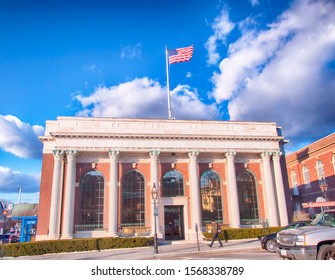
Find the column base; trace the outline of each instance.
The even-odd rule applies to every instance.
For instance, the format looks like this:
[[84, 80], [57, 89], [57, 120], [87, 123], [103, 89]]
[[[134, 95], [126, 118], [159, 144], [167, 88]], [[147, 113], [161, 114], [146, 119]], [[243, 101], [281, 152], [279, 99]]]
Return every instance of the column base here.
[[241, 228], [241, 227], [240, 223], [232, 223], [230, 226], [230, 228]]
[[121, 234], [118, 232], [108, 232], [107, 235], [109, 237], [117, 237]]
[[[157, 231], [157, 238], [162, 239], [163, 239], [163, 235], [161, 231]], [[154, 235], [154, 232], [150, 232], [150, 236], [153, 237], [154, 237], [155, 233]]]
[[73, 239], [73, 234], [63, 234], [60, 239], [62, 240]]
[[52, 234], [50, 235], [51, 234], [47, 235], [46, 239], [44, 240], [56, 240], [60, 239], [60, 235], [58, 234]]

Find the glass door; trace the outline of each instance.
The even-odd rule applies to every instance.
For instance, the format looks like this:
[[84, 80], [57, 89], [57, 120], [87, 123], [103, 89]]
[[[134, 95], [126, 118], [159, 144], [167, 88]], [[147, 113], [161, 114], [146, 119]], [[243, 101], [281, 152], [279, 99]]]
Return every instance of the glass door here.
[[184, 223], [183, 210], [183, 206], [164, 206], [164, 219], [165, 231], [164, 229], [165, 235], [165, 240], [180, 240], [185, 238], [184, 231]]

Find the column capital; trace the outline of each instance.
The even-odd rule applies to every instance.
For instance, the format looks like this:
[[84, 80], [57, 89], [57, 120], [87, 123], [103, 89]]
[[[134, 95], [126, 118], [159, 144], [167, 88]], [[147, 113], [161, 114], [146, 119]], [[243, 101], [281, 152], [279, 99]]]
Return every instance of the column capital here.
[[188, 155], [191, 160], [193, 160], [191, 159], [196, 160], [199, 154], [199, 152], [194, 150], [192, 152], [191, 150], [188, 154]]
[[261, 158], [264, 160], [269, 160], [272, 154], [272, 152], [264, 151], [266, 152], [262, 152], [261, 154]]
[[151, 159], [158, 159], [159, 155], [160, 155], [160, 151], [155, 151], [153, 150], [149, 152], [149, 155]]
[[64, 155], [64, 151], [62, 150], [53, 150], [52, 153], [53, 151], [53, 155], [55, 159], [62, 159]]
[[109, 150], [109, 157], [112, 159], [118, 159], [120, 153], [119, 150]]
[[78, 153], [78, 151], [76, 150], [66, 150], [66, 154], [68, 159], [74, 160], [76, 157]]
[[234, 151], [227, 151], [225, 154], [226, 158], [232, 160], [235, 158], [236, 154], [236, 152]]
[[278, 160], [279, 160], [282, 154], [282, 152], [278, 151], [274, 151], [273, 153], [272, 151], [273, 159]]

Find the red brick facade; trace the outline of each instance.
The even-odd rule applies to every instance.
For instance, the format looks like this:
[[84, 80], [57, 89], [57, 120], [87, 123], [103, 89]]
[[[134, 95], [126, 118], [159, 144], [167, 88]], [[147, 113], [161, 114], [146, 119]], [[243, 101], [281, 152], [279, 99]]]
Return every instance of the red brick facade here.
[[[50, 212], [49, 205], [51, 197], [53, 170], [53, 154], [44, 154], [43, 161], [40, 198], [39, 219], [38, 235], [48, 235], [49, 216]], [[229, 203], [228, 201], [226, 167], [225, 163], [217, 163], [212, 165], [211, 169], [217, 173], [221, 179], [222, 189], [222, 200], [224, 219], [225, 223], [229, 225]], [[259, 211], [260, 219], [266, 219], [265, 212], [263, 188], [261, 177], [261, 168], [260, 163], [253, 163], [248, 165], [247, 169], [254, 174], [257, 185], [257, 189], [259, 204]], [[93, 170], [90, 163], [76, 163], [76, 185], [78, 186], [82, 176], [88, 172], [94, 170], [101, 172], [104, 176], [105, 182], [109, 182], [109, 171], [110, 165], [107, 163], [98, 163]], [[146, 179], [146, 181], [150, 181], [150, 163], [140, 163], [136, 165], [136, 170], [140, 172]], [[174, 169], [182, 174], [185, 182], [189, 181], [188, 163], [179, 163], [175, 165]], [[119, 186], [122, 179], [122, 175], [135, 168], [129, 163], [119, 163], [119, 178], [118, 176]], [[75, 194], [75, 209], [74, 224], [77, 224], [78, 218], [79, 201], [80, 193], [79, 187], [76, 187]], [[171, 169], [171, 164], [162, 162], [159, 166], [159, 176], [160, 178]], [[106, 185], [105, 190], [105, 208], [104, 223], [107, 224], [108, 218], [108, 203], [109, 189]], [[198, 163], [199, 170], [199, 178], [204, 171], [209, 170], [208, 163]], [[119, 203], [118, 224], [121, 224], [121, 191], [119, 191]], [[245, 168], [244, 164], [240, 163], [235, 163], [236, 173]], [[190, 198], [190, 192], [189, 185], [185, 183], [185, 196]], [[146, 215], [147, 226], [149, 227], [150, 217], [151, 213], [148, 211]], [[151, 186], [146, 184], [145, 192], [150, 196]], [[150, 198], [146, 198], [146, 208], [150, 210]], [[64, 167], [64, 179], [66, 175], [66, 161]], [[191, 212], [190, 205], [189, 203], [187, 212]], [[64, 185], [63, 196], [64, 196], [66, 185]], [[190, 220], [187, 226], [191, 227]]]
[[43, 154], [42, 166], [41, 181], [41, 189], [39, 202], [38, 217], [38, 221], [37, 234], [48, 234], [49, 223], [50, 215], [50, 204], [52, 188], [52, 183], [54, 163], [53, 154]]
[[[287, 170], [289, 180], [289, 184], [292, 194], [292, 202], [293, 210], [303, 209], [303, 203], [314, 202], [321, 198], [325, 198], [329, 201], [334, 201], [335, 199], [335, 132], [291, 154], [286, 156]], [[327, 193], [323, 192], [319, 178], [320, 176], [318, 172], [317, 164], [318, 160], [323, 169], [325, 182], [327, 186]], [[310, 209], [306, 208], [305, 210], [310, 212], [311, 214], [319, 212], [320, 208]], [[306, 181], [306, 175], [303, 173], [308, 171], [309, 177], [309, 185]]]

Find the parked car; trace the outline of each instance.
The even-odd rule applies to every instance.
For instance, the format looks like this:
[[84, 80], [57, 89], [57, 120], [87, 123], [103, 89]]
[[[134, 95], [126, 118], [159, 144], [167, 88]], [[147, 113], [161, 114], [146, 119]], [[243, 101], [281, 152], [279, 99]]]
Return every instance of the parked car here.
[[326, 210], [320, 213], [311, 223], [308, 227], [302, 227], [280, 231], [277, 236], [278, 251], [277, 251], [278, 255], [284, 259], [297, 260], [335, 260], [335, 209], [330, 210]]
[[15, 243], [19, 242], [20, 238], [16, 235], [12, 234], [1, 234], [0, 237], [0, 244], [9, 243]]
[[[274, 232], [276, 233], [271, 233], [261, 237], [261, 248], [266, 250], [272, 253], [275, 253], [278, 247], [277, 240], [276, 242], [278, 232]], [[281, 230], [283, 230], [301, 227], [303, 226], [307, 226], [312, 222], [307, 220], [305, 221], [301, 221], [295, 222], [286, 226]]]

